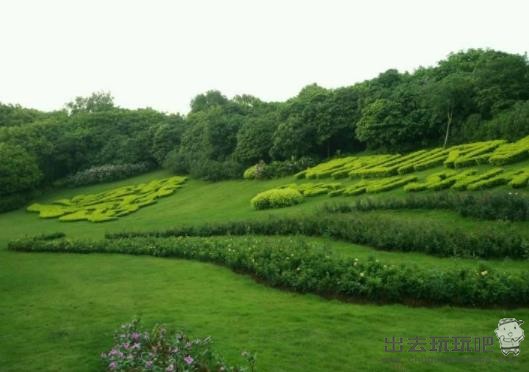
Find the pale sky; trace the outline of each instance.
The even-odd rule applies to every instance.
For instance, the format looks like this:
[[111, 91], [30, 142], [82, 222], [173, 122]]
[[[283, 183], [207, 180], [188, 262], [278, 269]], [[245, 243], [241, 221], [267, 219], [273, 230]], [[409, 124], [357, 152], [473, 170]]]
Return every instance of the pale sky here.
[[212, 88], [230, 96], [247, 93], [268, 101], [284, 100], [297, 94], [302, 87], [313, 82], [328, 88], [350, 85], [373, 77], [390, 68], [410, 71], [419, 66], [433, 65], [452, 51], [470, 48], [486, 47], [517, 53], [529, 52], [529, 0], [378, 0], [360, 1], [319, 0], [166, 0], [0, 0], [0, 101], [46, 110], [58, 109], [76, 96], [85, 96], [95, 91], [111, 91], [118, 105], [129, 108], [150, 107], [163, 111], [187, 113], [191, 98]]

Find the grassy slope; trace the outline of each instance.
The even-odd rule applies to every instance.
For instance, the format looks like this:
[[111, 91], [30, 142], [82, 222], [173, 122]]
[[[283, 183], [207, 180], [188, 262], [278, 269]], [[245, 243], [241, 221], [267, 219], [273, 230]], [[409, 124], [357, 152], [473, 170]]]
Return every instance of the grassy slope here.
[[[217, 340], [217, 348], [235, 362], [241, 349], [258, 351], [259, 370], [350, 370], [361, 367], [374, 370], [399, 367], [382, 362], [382, 358], [395, 355], [384, 352], [384, 337], [404, 337], [442, 335], [491, 335], [500, 317], [529, 318], [529, 309], [504, 310], [498, 309], [486, 310], [451, 308], [410, 308], [398, 305], [345, 304], [308, 295], [293, 294], [265, 287], [246, 277], [212, 265], [179, 260], [109, 255], [24, 254], [5, 251], [6, 242], [14, 237], [61, 230], [75, 237], [100, 237], [106, 231], [129, 229], [157, 229], [184, 223], [199, 223], [232, 219], [264, 218], [271, 214], [294, 214], [314, 209], [329, 199], [320, 196], [294, 208], [262, 212], [252, 211], [248, 200], [258, 192], [291, 181], [283, 179], [263, 182], [232, 181], [213, 184], [192, 180], [175, 194], [118, 221], [102, 224], [85, 222], [63, 223], [56, 220], [44, 220], [21, 210], [0, 215], [0, 364], [2, 370], [30, 370], [39, 367], [44, 370], [94, 370], [99, 366], [98, 353], [111, 346], [111, 329], [139, 313], [148, 325], [159, 322], [187, 330], [198, 336], [211, 335]], [[414, 253], [403, 254], [382, 252], [339, 242], [326, 242], [330, 247], [344, 254], [362, 257], [372, 254], [395, 263], [405, 261], [434, 266], [475, 265], [473, 261], [434, 258]], [[443, 363], [425, 364], [409, 358], [438, 357], [434, 353], [412, 354], [396, 354], [404, 360], [404, 366], [417, 370], [480, 370], [484, 363]], [[449, 224], [460, 223], [469, 228], [486, 227], [488, 222], [462, 219], [449, 212], [407, 212], [396, 212], [407, 218], [426, 218]], [[166, 176], [164, 172], [155, 172], [135, 179], [72, 190], [63, 190], [46, 196], [41, 201], [99, 191], [115, 186]], [[529, 346], [522, 344], [522, 354], [509, 366], [515, 370], [527, 370], [529, 366]], [[492, 366], [503, 366], [497, 348], [493, 354], [470, 354], [484, 358]], [[501, 262], [506, 269], [521, 270], [528, 268], [525, 262]], [[521, 223], [518, 228], [526, 231], [529, 224]], [[320, 243], [324, 239], [310, 239]]]

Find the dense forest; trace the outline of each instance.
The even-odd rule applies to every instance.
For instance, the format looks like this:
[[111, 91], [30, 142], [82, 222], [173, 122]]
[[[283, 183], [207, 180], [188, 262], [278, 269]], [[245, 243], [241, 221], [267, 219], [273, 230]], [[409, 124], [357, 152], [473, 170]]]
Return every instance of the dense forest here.
[[117, 107], [109, 93], [95, 93], [89, 97], [78, 97], [59, 111], [45, 112], [9, 104], [0, 104], [0, 211], [14, 208], [27, 200], [36, 189], [59, 182], [80, 173], [119, 165], [121, 170], [166, 167], [178, 173], [188, 173], [196, 177], [211, 180], [240, 177], [245, 168], [258, 162], [304, 164], [310, 163], [311, 159], [320, 159], [343, 153], [391, 151], [403, 152], [422, 147], [443, 146], [479, 140], [502, 138], [514, 140], [529, 134], [529, 62], [527, 56], [488, 50], [472, 49], [450, 55], [435, 66], [404, 73], [391, 69], [370, 80], [337, 89], [326, 89], [315, 84], [304, 87], [298, 95], [284, 102], [265, 102], [253, 96], [242, 95], [229, 99], [217, 91], [209, 91], [194, 98], [188, 115], [166, 114], [149, 108], [132, 110]]

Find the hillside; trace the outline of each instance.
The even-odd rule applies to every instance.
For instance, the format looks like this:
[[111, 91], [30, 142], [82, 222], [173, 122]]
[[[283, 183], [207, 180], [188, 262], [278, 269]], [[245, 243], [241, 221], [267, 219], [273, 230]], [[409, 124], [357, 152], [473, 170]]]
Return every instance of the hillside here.
[[[8, 370], [26, 370], [45, 364], [51, 370], [63, 369], [94, 370], [100, 365], [97, 354], [110, 346], [111, 328], [139, 314], [148, 324], [159, 322], [187, 330], [192, 334], [214, 336], [218, 350], [232, 360], [238, 360], [240, 351], [248, 349], [258, 352], [258, 370], [346, 370], [358, 365], [371, 369], [386, 369], [383, 337], [399, 336], [403, 337], [436, 334], [489, 335], [498, 319], [507, 316], [525, 319], [529, 313], [525, 306], [510, 310], [500, 307], [484, 309], [443, 306], [411, 307], [399, 304], [373, 304], [362, 299], [351, 303], [275, 289], [223, 267], [192, 260], [100, 254], [80, 255], [70, 254], [20, 253], [5, 250], [9, 240], [62, 230], [71, 239], [102, 239], [105, 233], [128, 231], [158, 231], [179, 226], [212, 224], [230, 221], [266, 221], [273, 217], [302, 217], [319, 211], [330, 199], [324, 195], [311, 197], [294, 207], [261, 211], [253, 209], [249, 201], [258, 193], [300, 181], [292, 176], [273, 180], [239, 180], [214, 183], [190, 179], [177, 192], [131, 214], [109, 222], [95, 224], [87, 221], [63, 223], [57, 219], [43, 219], [22, 209], [0, 215], [1, 247], [0, 274], [2, 319], [0, 344]], [[461, 257], [437, 257], [426, 253], [379, 250], [326, 237], [251, 237], [233, 237], [233, 244], [249, 244], [294, 247], [300, 239], [316, 249], [321, 247], [341, 257], [365, 260], [371, 256], [385, 263], [397, 265], [414, 263], [427, 270], [479, 269], [483, 263], [500, 272], [527, 273], [527, 261], [512, 259], [476, 259]], [[392, 217], [451, 228], [455, 226], [477, 233], [506, 225], [501, 222], [464, 218], [449, 210], [413, 210], [384, 210], [365, 212], [367, 216]], [[171, 176], [167, 171], [159, 171], [117, 182], [70, 189], [59, 189], [42, 196], [37, 202], [46, 203], [79, 195], [88, 195]], [[413, 361], [412, 354], [402, 354], [403, 365], [412, 370], [430, 370]], [[529, 358], [522, 354], [510, 365], [512, 370], [527, 370]], [[509, 229], [527, 235], [529, 222], [510, 222]], [[445, 169], [442, 164], [417, 173], [419, 179]], [[402, 197], [406, 192], [401, 189], [394, 189], [374, 197]], [[486, 362], [500, 367], [502, 356], [495, 355]], [[460, 370], [457, 365], [443, 364], [443, 370]], [[337, 196], [333, 201], [352, 201], [351, 196]], [[466, 370], [481, 370], [479, 364], [468, 364]], [[518, 162], [515, 166], [526, 167], [527, 162]], [[28, 337], [35, 341], [28, 345]]]

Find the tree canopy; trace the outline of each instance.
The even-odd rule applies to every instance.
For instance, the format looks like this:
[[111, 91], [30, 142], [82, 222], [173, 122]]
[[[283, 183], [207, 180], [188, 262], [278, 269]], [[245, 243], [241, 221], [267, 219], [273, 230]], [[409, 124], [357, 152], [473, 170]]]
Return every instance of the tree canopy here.
[[162, 113], [149, 108], [132, 110], [118, 107], [110, 93], [98, 91], [87, 97], [77, 97], [61, 110], [46, 112], [9, 104], [0, 104], [0, 119], [1, 195], [24, 192], [88, 168], [102, 165], [147, 162], [210, 179], [236, 177], [243, 168], [263, 160], [267, 162], [298, 159], [303, 157], [324, 158], [340, 153], [353, 153], [366, 150], [403, 152], [422, 147], [447, 145], [484, 139], [501, 138], [513, 140], [529, 134], [529, 63], [526, 55], [512, 54], [493, 50], [471, 49], [451, 54], [433, 67], [421, 67], [412, 72], [400, 72], [394, 69], [387, 70], [376, 77], [347, 87], [328, 89], [315, 84], [306, 85], [296, 96], [282, 102], [266, 102], [254, 96], [243, 94], [229, 98], [214, 89], [198, 95], [191, 101], [191, 111], [186, 115]]

